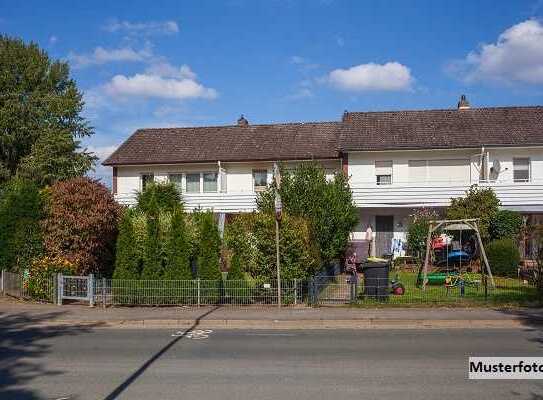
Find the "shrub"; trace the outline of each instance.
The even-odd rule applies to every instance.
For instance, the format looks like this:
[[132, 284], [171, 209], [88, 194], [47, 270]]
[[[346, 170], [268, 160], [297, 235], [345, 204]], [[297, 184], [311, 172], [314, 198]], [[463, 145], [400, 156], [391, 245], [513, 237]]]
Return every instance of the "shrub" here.
[[226, 280], [224, 283], [225, 293], [231, 303], [240, 304], [245, 304], [249, 294], [249, 285], [242, 270], [240, 257], [237, 251], [234, 250], [231, 258], [230, 265]]
[[141, 278], [147, 280], [154, 280], [162, 278], [162, 268], [163, 262], [161, 242], [159, 236], [159, 225], [160, 227], [158, 204], [153, 197], [148, 205], [148, 209], [145, 215], [146, 225], [146, 233], [142, 271]]
[[116, 248], [115, 269], [113, 275], [113, 279], [121, 279], [132, 280], [140, 278], [142, 260], [135, 243], [136, 242], [133, 223], [133, 213], [130, 209], [126, 209], [123, 214], [119, 227], [119, 232], [117, 240]]
[[466, 193], [465, 197], [451, 199], [451, 205], [447, 209], [447, 219], [458, 219], [476, 218], [482, 241], [486, 243], [490, 240], [490, 225], [498, 213], [500, 205], [500, 202], [492, 188], [480, 188], [473, 184]]
[[93, 273], [111, 277], [113, 268], [115, 244], [117, 236], [117, 226], [121, 208], [114, 200], [109, 190], [102, 184], [95, 180], [85, 177], [80, 177], [57, 183], [50, 187], [46, 211], [46, 216], [43, 222], [45, 250], [49, 256], [65, 258], [77, 265], [77, 273], [83, 275]]
[[149, 211], [153, 207], [152, 202], [156, 202], [156, 207], [162, 211], [172, 212], [177, 208], [182, 206], [182, 200], [181, 195], [175, 184], [169, 182], [167, 183], [151, 183], [141, 192], [137, 193], [137, 208], [141, 211], [145, 213]]
[[198, 277], [203, 280], [217, 280], [222, 279], [222, 275], [220, 271], [220, 249], [221, 241], [218, 229], [212, 212], [200, 212], [199, 218], [198, 249]]
[[423, 208], [418, 210], [410, 216], [407, 235], [407, 247], [413, 257], [420, 263], [425, 259], [428, 233], [429, 229], [429, 222], [436, 219], [438, 216], [436, 212], [430, 209]]
[[40, 256], [43, 250], [42, 233], [40, 220], [43, 216], [43, 199], [37, 185], [29, 181], [15, 179], [4, 185], [0, 193], [0, 268], [17, 271], [21, 271], [29, 269], [34, 259]]
[[[273, 215], [260, 213], [238, 214], [227, 226], [225, 230], [225, 240], [229, 249], [235, 253], [239, 254], [240, 261], [244, 271], [250, 274], [253, 278], [262, 279], [269, 281], [276, 278], [276, 259], [275, 220]], [[318, 247], [313, 238], [310, 223], [305, 219], [284, 214], [280, 226], [280, 245], [281, 277], [286, 280], [307, 278], [315, 274], [321, 266]]]
[[488, 260], [493, 274], [499, 276], [515, 277], [517, 274], [518, 267], [520, 260], [520, 256], [518, 247], [514, 241], [510, 239], [500, 239], [493, 241], [485, 248]]
[[46, 256], [34, 260], [31, 265], [28, 276], [28, 288], [31, 296], [36, 299], [43, 300], [53, 301], [56, 294], [52, 289], [55, 287], [53, 283], [54, 275], [58, 273], [65, 275], [72, 275], [76, 273], [76, 265], [66, 259], [59, 257], [53, 257]]
[[493, 239], [501, 239], [505, 238], [516, 239], [519, 234], [523, 224], [523, 220], [521, 214], [517, 212], [508, 210], [499, 210], [495, 217], [491, 222], [490, 227], [490, 234]]
[[[358, 211], [352, 200], [352, 193], [348, 184], [348, 178], [342, 173], [337, 173], [332, 181], [327, 181], [324, 169], [317, 163], [302, 163], [293, 171], [287, 171], [281, 167], [282, 178], [280, 192], [284, 211], [290, 215], [304, 218], [309, 221], [319, 248], [321, 258], [326, 262], [342, 256], [349, 240], [350, 234], [359, 220]], [[259, 211], [272, 214], [274, 209], [275, 187], [273, 185], [260, 195], [257, 201]]]
[[181, 210], [175, 210], [171, 216], [171, 220], [169, 236], [167, 240], [166, 256], [167, 258], [163, 277], [167, 280], [192, 280], [192, 275], [190, 260], [190, 252], [191, 252], [188, 233], [186, 227], [185, 216]]

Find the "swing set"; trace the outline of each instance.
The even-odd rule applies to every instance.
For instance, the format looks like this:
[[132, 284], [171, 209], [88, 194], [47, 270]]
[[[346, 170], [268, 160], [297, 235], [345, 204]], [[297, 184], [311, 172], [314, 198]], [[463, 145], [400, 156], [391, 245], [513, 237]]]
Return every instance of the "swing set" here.
[[[419, 278], [422, 274], [421, 286], [424, 291], [428, 283], [444, 283], [447, 289], [460, 285], [462, 292], [465, 284], [478, 284], [478, 282], [471, 282], [462, 275], [455, 271], [451, 271], [449, 265], [451, 259], [458, 260], [461, 269], [462, 266], [462, 256], [470, 260], [472, 257], [464, 253], [462, 245], [462, 235], [463, 231], [474, 231], [480, 252], [481, 258], [484, 268], [481, 265], [481, 270], [486, 282], [486, 278], [490, 279], [491, 287], [494, 288], [495, 284], [477, 224], [477, 219], [459, 219], [455, 220], [437, 220], [429, 222], [429, 226], [426, 244], [426, 251], [425, 260], [421, 271], [419, 271]], [[439, 230], [446, 232], [453, 231], [459, 231], [459, 251], [454, 251], [452, 258], [449, 252], [449, 245], [445, 239], [445, 253], [446, 272], [428, 272], [429, 266], [431, 259], [430, 252], [432, 249], [432, 240], [435, 233]]]

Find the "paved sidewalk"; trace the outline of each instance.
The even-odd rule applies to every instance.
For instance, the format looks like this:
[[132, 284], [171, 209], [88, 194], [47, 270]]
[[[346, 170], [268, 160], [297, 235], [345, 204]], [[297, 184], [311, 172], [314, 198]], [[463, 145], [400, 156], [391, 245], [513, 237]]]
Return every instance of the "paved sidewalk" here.
[[189, 327], [194, 324], [216, 328], [306, 329], [345, 328], [472, 328], [487, 327], [506, 328], [543, 325], [543, 309], [445, 308], [372, 308], [325, 307], [311, 308], [303, 306], [278, 308], [274, 307], [180, 307], [114, 307], [104, 308], [81, 305], [67, 305], [37, 304], [0, 296], [0, 320], [17, 316], [27, 318], [29, 323], [45, 325], [58, 324], [79, 325], [84, 324], [99, 327]]

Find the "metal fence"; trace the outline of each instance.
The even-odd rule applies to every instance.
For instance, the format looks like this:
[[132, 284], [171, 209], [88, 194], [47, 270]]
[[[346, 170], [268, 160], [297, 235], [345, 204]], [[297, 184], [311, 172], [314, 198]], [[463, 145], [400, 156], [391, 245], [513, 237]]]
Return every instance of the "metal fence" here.
[[351, 279], [344, 275], [331, 277], [310, 283], [310, 302], [317, 305], [350, 304], [366, 305], [383, 304], [408, 305], [419, 304], [466, 304], [477, 303], [488, 304], [497, 303], [501, 304], [514, 303], [520, 303], [538, 299], [538, 289], [532, 284], [521, 279], [495, 277], [495, 287], [490, 286], [490, 282], [485, 283], [481, 277], [462, 278], [453, 276], [446, 282], [442, 282], [438, 284], [428, 285], [423, 289], [418, 283], [415, 274], [410, 274], [398, 279], [396, 285], [388, 279], [374, 279], [366, 281], [361, 275], [356, 283], [351, 283]]
[[3, 294], [24, 299], [32, 299], [49, 302], [56, 302], [57, 292], [57, 287], [56, 276], [52, 275], [44, 277], [35, 278], [31, 279], [30, 277], [25, 275], [2, 270], [1, 277], [1, 288]]

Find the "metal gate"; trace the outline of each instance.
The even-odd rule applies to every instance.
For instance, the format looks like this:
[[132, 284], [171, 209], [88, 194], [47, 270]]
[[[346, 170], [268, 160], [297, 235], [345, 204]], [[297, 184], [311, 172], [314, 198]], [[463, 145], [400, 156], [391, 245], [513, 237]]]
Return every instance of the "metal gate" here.
[[84, 301], [88, 301], [91, 306], [94, 305], [94, 282], [93, 275], [85, 276], [65, 276], [60, 274], [58, 277], [59, 282], [58, 283], [58, 303], [62, 304], [63, 300], [66, 299]]

